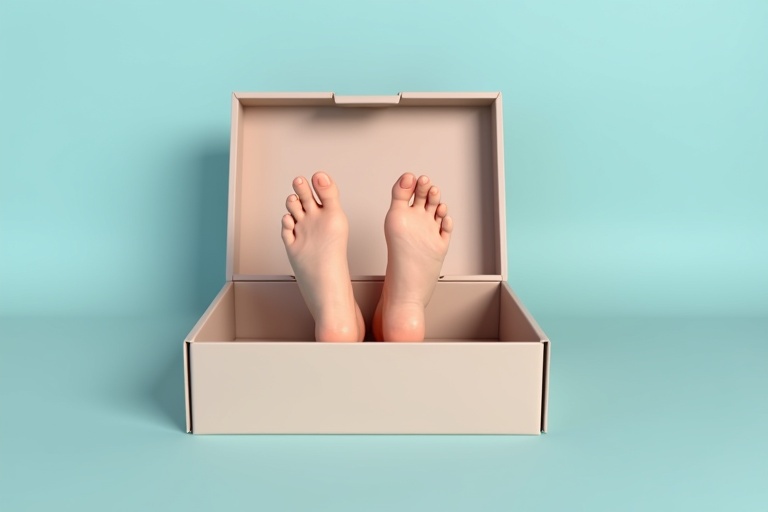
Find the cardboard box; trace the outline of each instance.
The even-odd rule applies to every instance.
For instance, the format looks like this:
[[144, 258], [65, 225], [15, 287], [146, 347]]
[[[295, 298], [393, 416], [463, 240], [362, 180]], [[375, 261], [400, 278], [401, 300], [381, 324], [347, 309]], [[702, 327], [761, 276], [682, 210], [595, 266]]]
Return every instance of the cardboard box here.
[[[194, 433], [535, 434], [546, 431], [549, 340], [507, 284], [504, 169], [501, 95], [497, 93], [403, 93], [391, 96], [339, 96], [332, 93], [237, 93], [233, 94], [226, 284], [184, 342], [187, 430]], [[349, 259], [354, 291], [368, 328], [381, 290], [387, 255], [383, 227], [392, 185], [404, 171], [428, 175], [440, 188], [455, 227], [440, 279], [426, 313], [427, 339], [421, 343], [315, 343], [313, 321], [300, 294], [280, 237], [281, 218], [294, 176], [310, 176], [317, 170], [327, 171], [337, 183], [350, 224]]]

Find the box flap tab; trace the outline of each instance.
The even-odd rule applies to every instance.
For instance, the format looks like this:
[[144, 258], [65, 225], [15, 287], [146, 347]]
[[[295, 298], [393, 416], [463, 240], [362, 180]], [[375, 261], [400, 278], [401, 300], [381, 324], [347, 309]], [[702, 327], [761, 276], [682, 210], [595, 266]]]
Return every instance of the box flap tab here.
[[344, 96], [334, 95], [334, 101], [337, 106], [362, 107], [384, 107], [395, 106], [399, 104], [401, 97], [400, 93], [396, 95], [386, 96]]

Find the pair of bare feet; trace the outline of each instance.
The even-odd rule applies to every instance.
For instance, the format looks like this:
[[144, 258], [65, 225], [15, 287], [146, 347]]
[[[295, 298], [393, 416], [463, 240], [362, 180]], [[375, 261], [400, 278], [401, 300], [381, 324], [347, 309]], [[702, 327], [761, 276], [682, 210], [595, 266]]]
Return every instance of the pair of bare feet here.
[[[358, 342], [364, 339], [366, 329], [362, 314], [353, 294], [347, 258], [347, 249], [349, 230], [347, 218], [340, 204], [338, 188], [327, 173], [319, 172], [313, 175], [311, 184], [301, 176], [292, 181], [295, 194], [288, 196], [286, 204], [289, 213], [282, 218], [282, 238], [303, 297], [315, 321], [315, 336], [317, 341]], [[453, 224], [445, 204], [440, 203], [440, 193], [427, 176], [416, 177], [409, 172], [399, 178], [392, 188], [392, 201], [384, 223], [388, 252], [388, 261], [382, 294], [374, 315], [372, 328], [375, 339], [382, 341], [423, 341], [425, 333], [425, 309], [435, 288], [448, 247]], [[320, 205], [314, 198], [312, 187], [320, 200]]]

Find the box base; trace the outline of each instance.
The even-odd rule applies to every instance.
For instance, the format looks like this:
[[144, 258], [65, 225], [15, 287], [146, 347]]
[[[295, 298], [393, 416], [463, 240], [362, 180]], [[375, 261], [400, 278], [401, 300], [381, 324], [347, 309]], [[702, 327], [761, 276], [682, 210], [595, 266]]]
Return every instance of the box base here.
[[[427, 311], [427, 338], [424, 343], [317, 343], [312, 340], [315, 327], [295, 282], [228, 282], [185, 342], [188, 413], [188, 431], [197, 433], [480, 434], [537, 434], [546, 429], [546, 390], [549, 343], [505, 282], [439, 282]], [[381, 291], [381, 281], [353, 282], [355, 293], [368, 325]]]

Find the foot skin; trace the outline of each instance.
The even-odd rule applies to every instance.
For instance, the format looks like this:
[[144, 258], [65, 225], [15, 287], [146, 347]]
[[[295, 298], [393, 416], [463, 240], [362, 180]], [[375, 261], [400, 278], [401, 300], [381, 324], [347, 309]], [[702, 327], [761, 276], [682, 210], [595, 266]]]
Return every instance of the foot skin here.
[[[389, 341], [416, 342], [424, 340], [425, 332], [424, 312], [435, 288], [448, 247], [453, 226], [452, 220], [447, 214], [447, 205], [440, 203], [440, 193], [437, 187], [432, 186], [427, 176], [422, 176], [417, 180], [413, 174], [406, 173], [393, 185], [391, 206], [385, 220], [385, 234], [388, 250], [388, 261], [382, 294], [374, 316], [374, 335], [378, 340]], [[413, 205], [408, 204], [413, 196]]]
[[286, 206], [289, 212], [282, 219], [282, 238], [302, 295], [315, 321], [315, 337], [317, 341], [342, 342], [358, 342], [363, 340], [365, 332], [364, 320], [353, 294], [347, 259], [347, 249], [349, 229], [347, 218], [340, 205], [338, 188], [326, 173], [318, 172], [312, 176], [312, 184], [322, 204], [318, 204], [314, 197], [308, 181], [300, 176], [293, 181], [294, 194], [287, 197]]

